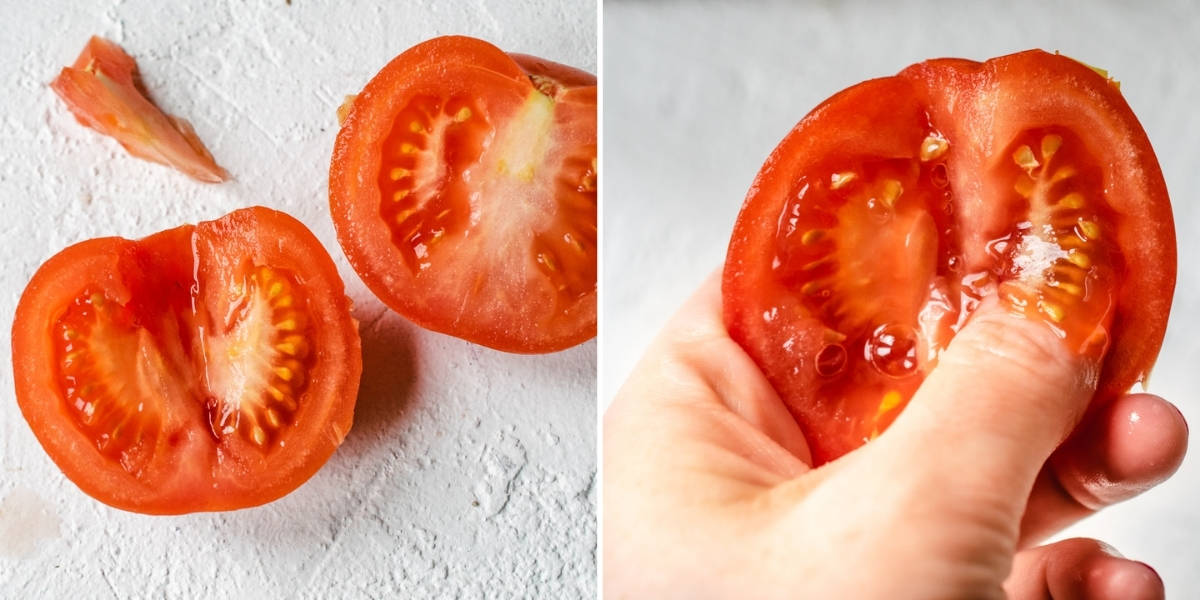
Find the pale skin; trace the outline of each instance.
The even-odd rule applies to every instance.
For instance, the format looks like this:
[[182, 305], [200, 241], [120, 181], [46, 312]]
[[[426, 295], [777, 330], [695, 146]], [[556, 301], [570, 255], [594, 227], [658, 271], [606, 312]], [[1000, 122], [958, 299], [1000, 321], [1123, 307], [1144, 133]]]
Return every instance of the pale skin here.
[[813, 470], [804, 436], [757, 366], [727, 334], [722, 322], [719, 277], [712, 276], [667, 325], [617, 395], [604, 418], [603, 589], [607, 598], [1080, 598], [1137, 600], [1164, 597], [1162, 581], [1152, 569], [1095, 540], [1074, 539], [1038, 546], [1043, 539], [1097, 510], [1134, 496], [1169, 477], [1183, 460], [1188, 429], [1178, 409], [1151, 394], [1127, 394], [1082, 422], [1083, 433], [1062, 444], [1080, 420], [1094, 392], [1087, 361], [1072, 354], [1044, 325], [1010, 315], [995, 305], [981, 310], [959, 333], [898, 420], [875, 441], [829, 464]]

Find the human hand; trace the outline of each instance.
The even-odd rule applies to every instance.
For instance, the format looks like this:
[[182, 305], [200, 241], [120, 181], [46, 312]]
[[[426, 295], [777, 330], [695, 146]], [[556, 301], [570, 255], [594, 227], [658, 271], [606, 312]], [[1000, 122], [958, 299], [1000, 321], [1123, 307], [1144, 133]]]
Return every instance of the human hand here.
[[1178, 410], [1158, 396], [1130, 393], [1088, 416], [1077, 435], [1067, 438], [1091, 400], [1095, 378], [1084, 375], [1091, 366], [1065, 349], [1046, 327], [997, 310], [981, 309], [959, 333], [902, 414], [878, 440], [815, 470], [802, 433], [756, 365], [727, 334], [721, 319], [720, 279], [713, 275], [668, 324], [616, 396], [604, 419], [604, 591], [610, 598], [944, 598], [981, 597], [1130, 599], [1163, 597], [1162, 581], [1149, 566], [1120, 557], [1112, 548], [1096, 540], [1073, 539], [1036, 547], [1040, 540], [1103, 507], [1134, 496], [1169, 477], [1182, 462], [1188, 428]]

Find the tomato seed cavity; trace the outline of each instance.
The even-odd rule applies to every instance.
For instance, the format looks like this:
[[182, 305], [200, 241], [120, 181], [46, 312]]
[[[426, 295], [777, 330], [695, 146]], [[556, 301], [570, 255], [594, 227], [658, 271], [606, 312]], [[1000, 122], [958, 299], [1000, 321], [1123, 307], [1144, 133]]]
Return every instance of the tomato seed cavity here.
[[431, 249], [447, 236], [457, 233], [466, 227], [470, 214], [470, 207], [463, 199], [467, 195], [453, 193], [454, 187], [463, 185], [461, 172], [477, 160], [483, 148], [479, 143], [465, 143], [480, 136], [467, 135], [470, 131], [489, 127], [480, 110], [464, 98], [455, 96], [445, 100], [431, 96], [416, 96], [398, 113], [390, 133], [383, 142], [378, 182], [380, 193], [380, 215], [391, 231], [393, 244], [399, 249], [407, 267], [415, 273], [432, 266]]
[[[135, 327], [130, 312], [101, 293], [85, 290], [75, 300], [57, 323], [58, 382], [68, 411], [74, 418], [75, 424], [93, 440], [102, 455], [121, 464], [127, 472], [136, 473], [142, 469], [153, 452], [161, 420], [158, 401], [141, 394], [144, 385], [157, 383], [154, 376], [170, 368], [145, 330]], [[138, 373], [139, 379], [133, 382], [121, 381], [118, 374], [124, 372]], [[121, 365], [126, 361], [136, 361], [137, 367], [123, 369]]]
[[282, 270], [261, 266], [255, 268], [233, 291], [229, 313], [223, 326], [224, 334], [209, 339], [207, 350], [210, 356], [205, 378], [207, 393], [204, 403], [211, 433], [218, 441], [237, 432], [257, 446], [266, 447], [299, 409], [297, 402], [306, 387], [310, 343], [307, 336], [308, 322], [303, 299], [290, 274]]
[[555, 229], [536, 234], [531, 247], [531, 254], [540, 272], [563, 297], [574, 300], [594, 292], [596, 285], [596, 263], [593, 257], [595, 253], [597, 234], [594, 217], [597, 205], [596, 147], [588, 145], [566, 159], [558, 176], [558, 210], [568, 217], [559, 220]]
[[[1121, 263], [1111, 242], [1104, 240], [1103, 229], [1111, 219], [1101, 198], [1098, 179], [1079, 166], [1096, 164], [1071, 132], [1052, 130], [1031, 130], [1022, 133], [1013, 143], [1011, 162], [1017, 169], [1013, 190], [1025, 204], [1028, 217], [1009, 237], [991, 242], [989, 249], [994, 256], [1002, 257], [1006, 264], [1002, 295], [1014, 311], [1046, 321], [1063, 337], [1073, 337], [1083, 348], [1098, 328], [1103, 328], [1113, 304], [1110, 293], [1091, 282], [1109, 279], [1103, 271]], [[1073, 327], [1063, 323], [1073, 316], [1078, 320]], [[1103, 256], [1105, 260], [1094, 260], [1092, 255]]]

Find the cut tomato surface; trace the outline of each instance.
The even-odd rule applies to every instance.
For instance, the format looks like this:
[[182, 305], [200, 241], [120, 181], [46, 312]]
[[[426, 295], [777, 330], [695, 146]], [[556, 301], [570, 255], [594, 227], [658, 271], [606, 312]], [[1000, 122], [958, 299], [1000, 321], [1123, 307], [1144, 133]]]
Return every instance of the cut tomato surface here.
[[734, 228], [723, 276], [724, 313], [728, 330], [762, 368], [803, 429], [817, 465], [838, 457], [877, 436], [896, 418], [955, 333], [981, 303], [993, 295], [1010, 310], [1047, 323], [1076, 351], [1104, 357], [1096, 398], [1113, 398], [1144, 378], [1156, 358], [1166, 327], [1176, 274], [1175, 234], [1167, 190], [1147, 137], [1113, 81], [1067, 57], [1030, 50], [981, 63], [955, 59], [932, 60], [909, 67], [896, 76], [868, 81], [838, 93], [805, 117], [770, 155], [753, 185]]
[[228, 179], [228, 174], [219, 167], [187, 121], [164, 113], [149, 100], [143, 88], [135, 61], [116, 44], [99, 37], [92, 37], [74, 64], [64, 68], [50, 86], [64, 102], [80, 123], [115, 139], [132, 155], [175, 168], [191, 177], [204, 182], [220, 182]]
[[298, 220], [262, 207], [239, 210], [215, 221], [179, 227], [137, 241], [115, 238], [94, 239], [71, 246], [48, 260], [36, 273], [20, 299], [13, 327], [13, 353], [17, 397], [22, 413], [50, 457], [84, 492], [112, 506], [137, 512], [165, 514], [236, 509], [261, 504], [287, 494], [316, 473], [350, 430], [361, 368], [360, 340], [335, 264], [317, 240]]
[[558, 351], [594, 337], [596, 329], [596, 195], [597, 191], [596, 80], [589, 73], [534, 57], [508, 54], [483, 41], [464, 37], [440, 37], [415, 46], [388, 63], [351, 102], [335, 144], [330, 174], [330, 203], [338, 238], [350, 262], [369, 288], [393, 309], [422, 326], [504, 351], [529, 353]]

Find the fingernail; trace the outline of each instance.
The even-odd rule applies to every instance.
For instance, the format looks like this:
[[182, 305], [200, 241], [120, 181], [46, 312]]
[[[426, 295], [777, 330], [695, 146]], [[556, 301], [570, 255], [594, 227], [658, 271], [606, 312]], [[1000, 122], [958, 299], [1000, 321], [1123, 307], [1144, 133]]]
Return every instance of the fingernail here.
[[1116, 548], [1100, 540], [1099, 544], [1100, 550], [1109, 555], [1114, 557], [1121, 558], [1126, 558]]
[[1188, 433], [1190, 436], [1190, 428], [1188, 422], [1186, 418], [1178, 406], [1171, 402], [1167, 402], [1178, 414], [1185, 427], [1185, 433]]
[[1134, 561], [1139, 564], [1151, 572], [1154, 576], [1161, 584], [1162, 578], [1154, 568], [1148, 564], [1144, 562], [1138, 561]]

